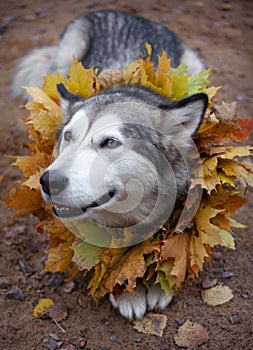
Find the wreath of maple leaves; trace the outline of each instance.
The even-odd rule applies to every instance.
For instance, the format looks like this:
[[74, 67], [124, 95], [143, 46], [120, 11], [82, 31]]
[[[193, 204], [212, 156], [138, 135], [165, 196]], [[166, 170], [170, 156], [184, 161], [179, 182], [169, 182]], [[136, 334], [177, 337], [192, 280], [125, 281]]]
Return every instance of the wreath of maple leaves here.
[[[44, 271], [63, 272], [67, 270], [70, 275], [74, 275], [79, 271], [92, 271], [89, 287], [93, 298], [100, 298], [109, 292], [118, 296], [125, 288], [131, 292], [136, 285], [136, 279], [140, 277], [147, 280], [154, 276], [166, 294], [180, 287], [187, 275], [193, 278], [202, 269], [204, 261], [209, 259], [213, 246], [220, 245], [234, 249], [234, 240], [231, 232], [234, 227], [244, 227], [232, 218], [238, 208], [245, 203], [244, 195], [248, 186], [253, 186], [253, 165], [247, 160], [253, 149], [250, 145], [241, 145], [241, 141], [247, 140], [253, 125], [251, 118], [238, 119], [236, 111], [236, 102], [229, 104], [223, 102], [218, 105], [214, 98], [218, 87], [208, 87], [210, 70], [205, 70], [193, 77], [187, 75], [187, 67], [182, 64], [176, 69], [170, 68], [170, 61], [164, 53], [159, 57], [157, 70], [155, 72], [150, 61], [151, 47], [147, 45], [148, 54], [145, 61], [141, 59], [133, 63], [123, 71], [119, 70], [104, 70], [99, 76], [94, 69], [86, 69], [78, 62], [74, 60], [66, 78], [59, 73], [45, 77], [43, 88], [31, 87], [26, 89], [33, 99], [28, 102], [26, 107], [30, 114], [26, 122], [29, 133], [28, 147], [30, 151], [30, 156], [17, 156], [14, 164], [22, 170], [24, 179], [3, 199], [8, 206], [16, 209], [16, 217], [32, 213], [38, 218], [37, 232], [47, 231], [49, 236], [50, 246]], [[43, 203], [40, 192], [39, 179], [44, 170], [50, 163], [55, 145], [55, 132], [61, 123], [62, 118], [56, 86], [61, 81], [70, 91], [86, 98], [102, 90], [121, 84], [143, 85], [163, 94], [172, 99], [179, 99], [201, 91], [209, 95], [209, 106], [195, 141], [201, 158], [204, 177], [202, 197], [199, 207], [190, 225], [183, 229], [173, 226], [173, 219], [169, 220], [156, 235], [142, 243], [130, 248], [102, 248], [90, 244], [79, 237], [85, 237], [85, 231], [77, 237], [52, 215], [51, 207]], [[199, 186], [197, 179], [191, 187], [193, 191]], [[181, 213], [173, 213], [175, 218]], [[185, 209], [190, 213], [190, 207]]]

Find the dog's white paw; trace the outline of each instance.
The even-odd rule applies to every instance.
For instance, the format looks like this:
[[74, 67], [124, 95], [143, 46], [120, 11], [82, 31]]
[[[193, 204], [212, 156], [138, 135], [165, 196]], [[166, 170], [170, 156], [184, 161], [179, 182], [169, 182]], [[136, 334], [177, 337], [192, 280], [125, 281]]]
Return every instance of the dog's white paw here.
[[111, 293], [110, 296], [110, 300], [113, 306], [119, 310], [120, 314], [130, 320], [142, 318], [146, 312], [147, 308], [146, 293], [146, 288], [142, 285], [138, 285], [135, 289], [136, 296], [132, 294], [127, 291], [122, 293], [116, 301], [113, 295]]
[[171, 301], [173, 297], [173, 292], [169, 292], [171, 293], [167, 296], [166, 296], [165, 292], [161, 289], [160, 284], [152, 284], [149, 289], [146, 296], [147, 298], [147, 305], [149, 310], [163, 310]]
[[119, 310], [120, 314], [130, 320], [142, 318], [148, 310], [163, 310], [171, 301], [173, 297], [172, 291], [167, 298], [166, 295], [161, 288], [159, 284], [152, 284], [148, 290], [142, 283], [138, 283], [134, 291], [136, 295], [131, 294], [127, 291], [123, 292], [116, 301], [113, 295], [110, 293], [110, 300], [113, 306]]

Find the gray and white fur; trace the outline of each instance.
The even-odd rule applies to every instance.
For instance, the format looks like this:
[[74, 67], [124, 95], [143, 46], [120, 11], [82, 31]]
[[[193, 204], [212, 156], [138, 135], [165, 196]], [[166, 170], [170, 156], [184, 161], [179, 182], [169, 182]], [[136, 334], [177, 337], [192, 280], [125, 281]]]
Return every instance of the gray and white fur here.
[[12, 92], [15, 97], [28, 98], [25, 91], [21, 86], [41, 86], [43, 82], [43, 77], [50, 73], [54, 73], [58, 71], [66, 76], [74, 56], [77, 60], [81, 61], [86, 68], [95, 67], [100, 71], [107, 68], [124, 68], [140, 57], [145, 57], [146, 53], [145, 47], [146, 43], [152, 44], [152, 55], [151, 60], [156, 68], [157, 62], [157, 55], [161, 54], [163, 48], [170, 59], [172, 67], [177, 67], [180, 62], [184, 62], [188, 67], [189, 74], [195, 75], [203, 69], [203, 64], [196, 54], [183, 43], [175, 34], [175, 33], [164, 26], [144, 18], [117, 11], [107, 10], [91, 13], [72, 22], [65, 29], [58, 44], [34, 49], [26, 56], [20, 59], [14, 77], [12, 85]]
[[[61, 83], [58, 87], [64, 118], [63, 124], [58, 132], [58, 155], [40, 178], [42, 195], [46, 201], [52, 201], [54, 214], [66, 224], [74, 222], [90, 222], [104, 229], [104, 234], [114, 231], [116, 235], [127, 226], [135, 233], [129, 245], [136, 244], [148, 238], [145, 234], [156, 230], [168, 217], [187, 190], [190, 178], [191, 161], [189, 157], [194, 148], [193, 137], [200, 124], [208, 103], [207, 95], [201, 93], [177, 102], [170, 102], [166, 98], [140, 86], [125, 86], [107, 90], [85, 100], [68, 92]], [[17, 97], [28, 98], [19, 86], [38, 86], [42, 84], [42, 77], [49, 73], [59, 72], [66, 76], [74, 56], [88, 68], [93, 66], [101, 71], [106, 68], [124, 68], [140, 57], [145, 57], [145, 46], [148, 41], [152, 46], [152, 62], [156, 68], [157, 56], [163, 49], [170, 58], [172, 67], [177, 67], [183, 60], [191, 74], [196, 74], [204, 68], [200, 60], [172, 31], [161, 25], [143, 18], [115, 11], [108, 11], [93, 12], [68, 24], [57, 45], [34, 49], [19, 62], [12, 86], [12, 93]], [[148, 310], [164, 309], [171, 301], [173, 293], [166, 296], [159, 285], [152, 279], [147, 286], [138, 280], [134, 296], [125, 290], [116, 301], [112, 293], [109, 299], [124, 317], [131, 319], [143, 317]]]

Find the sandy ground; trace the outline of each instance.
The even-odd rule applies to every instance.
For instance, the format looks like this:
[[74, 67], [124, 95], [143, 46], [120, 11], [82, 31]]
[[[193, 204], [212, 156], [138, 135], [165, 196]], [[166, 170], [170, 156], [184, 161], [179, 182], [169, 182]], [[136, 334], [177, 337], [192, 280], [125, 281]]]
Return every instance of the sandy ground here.
[[[252, 227], [252, 195], [248, 194], [250, 202], [238, 212], [237, 219], [249, 226], [236, 233], [236, 252], [217, 248], [215, 258], [192, 286], [187, 284], [170, 306], [162, 313], [168, 317], [168, 322], [162, 338], [138, 333], [131, 323], [122, 318], [110, 305], [107, 299], [100, 301], [98, 306], [85, 294], [81, 281], [76, 281], [73, 291], [67, 294], [61, 276], [44, 275], [39, 272], [45, 260], [46, 237], [35, 232], [35, 220], [31, 217], [13, 220], [12, 211], [0, 203], [1, 240], [0, 249], [0, 348], [5, 350], [52, 349], [113, 349], [153, 349], [157, 350], [178, 349], [173, 339], [177, 332], [180, 324], [187, 320], [198, 322], [206, 327], [211, 338], [199, 348], [216, 350], [233, 349], [253, 350], [252, 277], [253, 252]], [[170, 27], [191, 47], [198, 50], [207, 67], [213, 66], [212, 81], [214, 85], [222, 85], [218, 98], [228, 101], [238, 100], [238, 114], [244, 116], [252, 116], [253, 48], [252, 44], [253, 30], [253, 1], [174, 1], [100, 1], [96, 2], [68, 0], [62, 1], [23, 0], [18, 2], [10, 0], [0, 3], [0, 67], [1, 71], [0, 90], [1, 125], [0, 130], [0, 153], [1, 196], [7, 193], [19, 175], [16, 169], [10, 168], [11, 159], [6, 155], [24, 154], [23, 144], [26, 136], [25, 128], [21, 119], [26, 115], [25, 110], [19, 108], [20, 101], [12, 99], [9, 88], [16, 60], [32, 48], [57, 42], [62, 29], [70, 20], [94, 10], [105, 8], [122, 10], [150, 18]], [[211, 280], [215, 278], [232, 289], [234, 297], [229, 303], [216, 307], [211, 307], [204, 304], [201, 297], [201, 284], [206, 277]], [[38, 320], [33, 317], [33, 307], [40, 297], [49, 297], [66, 305], [68, 309], [68, 317], [60, 323], [64, 332], [51, 320]], [[22, 290], [26, 298], [22, 301], [6, 298], [6, 293], [15, 286]]]

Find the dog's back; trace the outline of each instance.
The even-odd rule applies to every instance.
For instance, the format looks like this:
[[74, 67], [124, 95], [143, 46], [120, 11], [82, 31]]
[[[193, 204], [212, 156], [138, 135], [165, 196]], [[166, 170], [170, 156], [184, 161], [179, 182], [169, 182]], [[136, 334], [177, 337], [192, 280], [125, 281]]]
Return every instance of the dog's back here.
[[75, 55], [77, 60], [82, 61], [85, 68], [95, 67], [101, 70], [107, 68], [124, 68], [134, 61], [141, 57], [145, 58], [146, 52], [145, 46], [147, 42], [152, 45], [152, 55], [151, 60], [155, 67], [157, 64], [157, 55], [161, 54], [163, 49], [171, 60], [172, 67], [177, 67], [180, 62], [184, 62], [188, 67], [189, 74], [196, 74], [203, 69], [203, 65], [197, 55], [184, 44], [175, 34], [167, 28], [157, 23], [151, 21], [147, 19], [116, 11], [107, 10], [91, 13], [72, 22], [65, 29], [58, 44], [54, 46], [48, 46], [34, 49], [26, 56], [21, 59], [17, 68], [12, 87], [13, 96], [27, 98], [26, 93], [19, 87], [24, 86], [39, 86], [43, 83], [41, 78], [49, 73], [53, 73], [57, 71], [66, 76]]
[[90, 29], [89, 34], [89, 47], [85, 55], [82, 59], [84, 67], [90, 67], [94, 66], [100, 69], [107, 68], [124, 68], [132, 62], [140, 57], [145, 58], [146, 53], [145, 46], [147, 42], [152, 46], [153, 51], [151, 59], [155, 66], [157, 65], [157, 55], [162, 53], [162, 48], [170, 58], [172, 67], [176, 67], [180, 64], [180, 59], [183, 49], [181, 41], [172, 31], [161, 25], [141, 17], [133, 16], [125, 13], [106, 10], [92, 13], [85, 17], [83, 17], [79, 23], [80, 25]]

